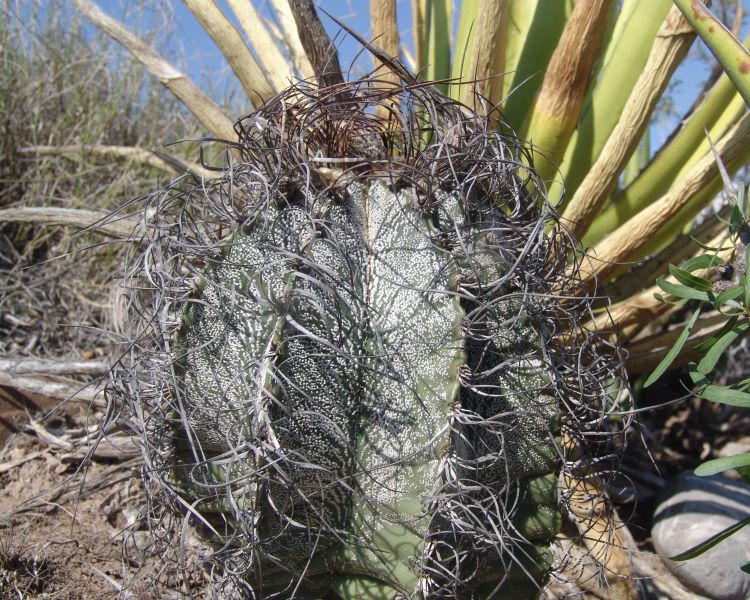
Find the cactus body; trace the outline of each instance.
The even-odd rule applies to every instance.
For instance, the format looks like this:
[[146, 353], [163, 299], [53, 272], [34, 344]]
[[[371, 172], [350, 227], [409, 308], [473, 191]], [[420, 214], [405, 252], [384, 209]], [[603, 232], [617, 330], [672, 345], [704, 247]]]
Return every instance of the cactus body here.
[[551, 217], [520, 176], [517, 152], [501, 134], [487, 131], [487, 122], [426, 87], [395, 89], [402, 105], [388, 125], [366, 108], [383, 101], [378, 89], [352, 87], [343, 95], [294, 89], [238, 124], [240, 159], [217, 182], [173, 187], [156, 198], [151, 227], [155, 237], [140, 269], [156, 289], [142, 310], [157, 341], [142, 345], [134, 373], [140, 391], [132, 409], [148, 415], [143, 428], [150, 475], [173, 512], [184, 513], [215, 543], [217, 563], [245, 595], [260, 598], [522, 598], [535, 596], [551, 564], [548, 546], [560, 528], [559, 475], [565, 461], [559, 440], [561, 428], [596, 422], [585, 400], [603, 396], [579, 366], [589, 350], [574, 350], [575, 377], [554, 341], [562, 314], [567, 332], [575, 329], [575, 317], [558, 309], [568, 246], [555, 247], [544, 231]]
[[[468, 494], [469, 481], [484, 494], [520, 493], [518, 505], [508, 513], [520, 539], [546, 543], [556, 533], [559, 517], [554, 483], [543, 504], [526, 502], [538, 478], [559, 470], [560, 456], [554, 441], [555, 401], [549, 391], [537, 336], [511, 286], [501, 282], [509, 267], [492, 239], [499, 211], [485, 201], [462, 201], [455, 194], [439, 193], [429, 210], [417, 209], [411, 189], [395, 190], [382, 180], [353, 183], [339, 193], [287, 202], [266, 210], [247, 232], [232, 239], [215, 265], [209, 268], [195, 302], [189, 303], [180, 334], [188, 425], [202, 456], [186, 456], [189, 465], [202, 458], [200, 486], [190, 488], [195, 497], [230, 514], [227, 496], [245, 507], [223, 530], [236, 543], [280, 559], [284, 567], [265, 566], [269, 572], [286, 570], [288, 579], [361, 575], [406, 593], [432, 585], [432, 578], [420, 568], [450, 520], [449, 496]], [[368, 597], [361, 584], [348, 582], [342, 587], [358, 589], [358, 597]], [[495, 577], [488, 565], [483, 576], [489, 581]], [[313, 554], [320, 558], [315, 566], [306, 563]], [[376, 585], [371, 598], [383, 592]]]

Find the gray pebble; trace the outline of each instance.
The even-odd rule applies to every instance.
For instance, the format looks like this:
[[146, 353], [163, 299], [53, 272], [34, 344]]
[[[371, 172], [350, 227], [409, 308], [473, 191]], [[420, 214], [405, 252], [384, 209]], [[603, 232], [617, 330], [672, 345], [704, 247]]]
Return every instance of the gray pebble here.
[[[750, 515], [750, 485], [718, 475], [711, 477], [699, 477], [690, 472], [684, 472], [675, 478], [663, 491], [654, 518], [652, 537], [656, 551], [665, 557], [683, 552], [742, 519]], [[683, 562], [665, 561], [678, 579], [689, 588], [700, 594], [716, 600], [747, 600], [750, 596], [750, 576], [740, 570], [740, 564], [750, 560], [750, 526], [739, 531], [699, 557]]]

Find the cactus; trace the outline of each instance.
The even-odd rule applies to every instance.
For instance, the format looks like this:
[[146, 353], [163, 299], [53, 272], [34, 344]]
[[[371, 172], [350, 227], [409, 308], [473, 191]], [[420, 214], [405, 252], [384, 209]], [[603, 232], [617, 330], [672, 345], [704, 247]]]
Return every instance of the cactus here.
[[143, 419], [148, 471], [162, 503], [190, 519], [216, 547], [215, 557], [229, 583], [256, 598], [533, 598], [553, 563], [549, 549], [562, 523], [559, 476], [573, 463], [561, 444], [562, 433], [582, 439], [599, 425], [616, 371], [576, 323], [586, 300], [576, 298], [576, 277], [567, 274], [571, 243], [559, 234], [544, 233], [554, 218], [523, 148], [512, 135], [489, 126], [491, 117], [477, 115], [431, 88], [409, 82], [384, 88], [382, 82], [360, 81], [337, 88], [292, 87], [235, 125], [241, 143], [229, 147], [222, 177], [212, 181], [180, 180], [152, 197], [145, 211], [150, 246], [133, 268], [141, 290], [133, 301], [149, 333], [135, 340], [128, 403]]

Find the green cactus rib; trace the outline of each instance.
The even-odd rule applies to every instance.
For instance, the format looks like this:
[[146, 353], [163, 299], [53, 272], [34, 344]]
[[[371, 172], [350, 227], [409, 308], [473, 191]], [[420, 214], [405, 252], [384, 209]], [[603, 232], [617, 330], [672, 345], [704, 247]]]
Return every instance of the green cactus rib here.
[[529, 560], [509, 555], [492, 559], [477, 552], [477, 585], [491, 587], [503, 578], [529, 589], [530, 572], [540, 579], [550, 564], [544, 549], [561, 526], [556, 484], [561, 455], [555, 440], [557, 411], [545, 365], [540, 359], [538, 333], [524, 315], [523, 295], [497, 287], [509, 265], [496, 248], [490, 210], [477, 225], [466, 220], [467, 206], [454, 194], [440, 192], [432, 210], [420, 209], [411, 189], [395, 190], [381, 180], [350, 184], [344, 193], [267, 206], [249, 228], [227, 240], [222, 254], [204, 273], [200, 287], [186, 309], [177, 341], [182, 375], [182, 416], [176, 426], [175, 476], [183, 493], [218, 536], [231, 545], [251, 549], [255, 569], [247, 577], [267, 593], [293, 589], [310, 590], [329, 585], [343, 598], [391, 598], [397, 592], [410, 595], [440, 588], [441, 546], [452, 536], [460, 552], [473, 543], [454, 524], [477, 518], [477, 509], [497, 515], [500, 527]]

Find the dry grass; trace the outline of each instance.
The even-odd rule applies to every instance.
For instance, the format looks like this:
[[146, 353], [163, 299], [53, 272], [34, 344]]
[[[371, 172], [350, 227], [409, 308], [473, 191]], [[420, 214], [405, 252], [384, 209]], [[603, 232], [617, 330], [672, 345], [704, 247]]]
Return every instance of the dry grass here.
[[[152, 191], [166, 176], [162, 170], [135, 160], [86, 151], [62, 156], [31, 155], [20, 151], [27, 146], [79, 147], [128, 146], [164, 152], [166, 143], [200, 135], [196, 121], [169, 93], [156, 83], [113, 42], [84, 28], [79, 17], [62, 0], [47, 1], [21, 0], [5, 2], [0, 11], [0, 113], [3, 117], [0, 150], [0, 208], [39, 207], [109, 211], [127, 199]], [[117, 340], [107, 332], [112, 326], [110, 309], [114, 279], [127, 247], [91, 234], [76, 234], [76, 226], [53, 227], [3, 222], [0, 217], [0, 354], [78, 357], [92, 353], [101, 354]], [[173, 155], [195, 156], [195, 144], [186, 144], [168, 149]]]
[[[101, 385], [102, 366], [120, 351], [114, 307], [118, 281], [129, 247], [119, 239], [79, 230], [85, 225], [75, 215], [109, 213], [128, 199], [153, 191], [170, 177], [159, 164], [109, 152], [97, 152], [96, 148], [131, 147], [173, 155], [180, 160], [198, 155], [195, 142], [164, 148], [168, 142], [199, 137], [203, 131], [193, 116], [115, 43], [85, 25], [66, 0], [4, 0], [0, 10], [0, 215], [28, 214], [33, 206], [45, 209], [36, 213], [74, 215], [66, 224], [0, 218], [0, 491], [0, 598], [47, 598], [112, 597], [121, 583], [144, 566], [147, 559], [122, 563], [122, 554], [143, 531], [124, 536], [123, 528], [138, 529], [137, 509], [143, 501], [136, 473], [142, 461], [127, 431], [114, 422], [107, 432], [107, 439], [96, 445], [105, 414]], [[151, 568], [149, 581], [159, 581], [163, 589], [181, 585]], [[85, 148], [78, 152], [23, 152], [30, 147]], [[62, 405], [80, 388], [93, 402], [83, 401], [80, 394]], [[159, 597], [158, 593], [138, 590], [138, 597]], [[140, 31], [142, 37], [154, 42], [154, 32]], [[68, 367], [87, 365], [83, 374]], [[131, 2], [131, 10], [143, 8]]]

